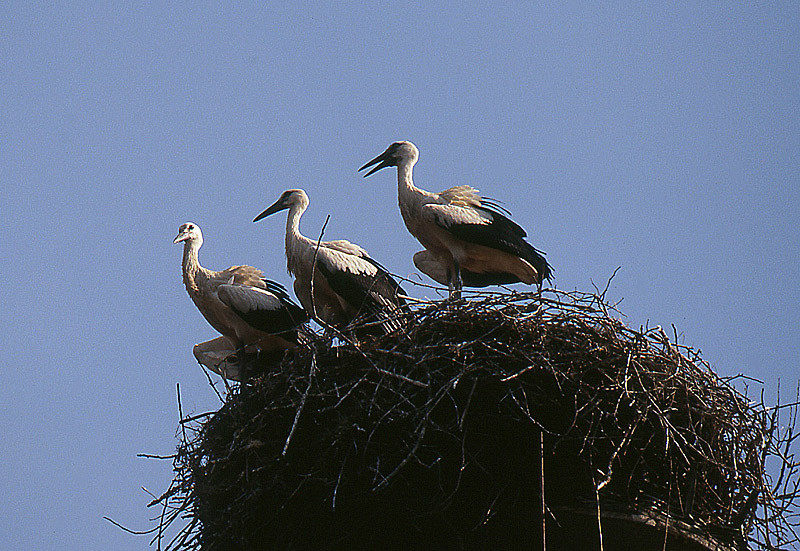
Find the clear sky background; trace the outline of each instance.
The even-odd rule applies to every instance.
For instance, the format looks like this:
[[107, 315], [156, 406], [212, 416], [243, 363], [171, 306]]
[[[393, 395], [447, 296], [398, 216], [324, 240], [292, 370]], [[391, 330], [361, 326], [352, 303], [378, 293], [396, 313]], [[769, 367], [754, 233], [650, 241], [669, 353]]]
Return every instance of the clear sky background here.
[[253, 225], [250, 221], [285, 189], [303, 187], [312, 199], [301, 229], [315, 237], [329, 214], [326, 238], [356, 241], [396, 274], [409, 275], [418, 243], [407, 233], [398, 212], [394, 169], [363, 179], [355, 170], [397, 139], [410, 139], [422, 150], [414, 182], [431, 191], [467, 183], [504, 202], [535, 246], [547, 252], [560, 289], [592, 290], [621, 266], [609, 292], [633, 325], [676, 325], [685, 343], [696, 347], [721, 375], [747, 374], [763, 380], [771, 396], [780, 378], [787, 396], [798, 382], [800, 344], [800, 3], [688, 3], [671, 9], [656, 1], [611, 7], [597, 3], [410, 2], [402, 3], [313, 2], [144, 4], [9, 2], [0, 3], [0, 311], [3, 320], [0, 398], [0, 539], [6, 549], [146, 549], [148, 539], [125, 534], [101, 518], [107, 515], [134, 529], [150, 528], [146, 489], [159, 494], [171, 481], [171, 464], [136, 457], [137, 453], [172, 454], [177, 443], [176, 383], [180, 383], [186, 414], [216, 409], [219, 403], [191, 354], [192, 345], [216, 336], [187, 297], [180, 278], [181, 246], [171, 244], [180, 224], [191, 219], [205, 231], [201, 262], [214, 270], [243, 263], [262, 267], [271, 278], [290, 285], [283, 255], [283, 214]]

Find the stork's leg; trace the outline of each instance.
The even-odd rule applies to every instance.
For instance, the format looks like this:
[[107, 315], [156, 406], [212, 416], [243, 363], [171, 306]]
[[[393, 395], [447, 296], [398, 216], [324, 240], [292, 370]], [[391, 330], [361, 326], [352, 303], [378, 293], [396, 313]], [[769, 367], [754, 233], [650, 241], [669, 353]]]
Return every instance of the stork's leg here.
[[240, 347], [235, 350], [235, 356], [237, 357], [239, 366], [239, 376], [240, 382], [244, 383], [248, 377], [247, 373], [248, 367], [248, 361], [247, 354], [245, 349], [246, 345], [242, 342]]
[[242, 347], [239, 365], [240, 365], [239, 377], [241, 385], [244, 385], [249, 378], [249, 365], [244, 351], [244, 347]]
[[462, 281], [461, 277], [460, 268], [458, 261], [454, 257], [453, 262], [453, 269], [450, 275], [449, 287], [450, 291], [449, 298], [456, 300], [461, 299]]

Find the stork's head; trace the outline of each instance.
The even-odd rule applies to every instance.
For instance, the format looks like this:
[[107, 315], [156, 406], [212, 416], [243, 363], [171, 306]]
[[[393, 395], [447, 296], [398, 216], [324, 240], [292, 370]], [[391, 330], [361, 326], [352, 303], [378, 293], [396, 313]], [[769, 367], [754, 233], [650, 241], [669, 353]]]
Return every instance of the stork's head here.
[[392, 166], [397, 166], [404, 162], [413, 165], [418, 160], [419, 152], [414, 144], [408, 141], [400, 141], [392, 144], [380, 155], [370, 161], [360, 168], [359, 171], [363, 170], [373, 165], [378, 165], [364, 175], [364, 178], [384, 168]]
[[188, 222], [180, 225], [178, 234], [173, 241], [173, 243], [186, 242], [190, 244], [198, 245], [202, 244], [203, 239], [201, 230], [197, 225], [191, 222]]
[[305, 210], [309, 203], [309, 198], [303, 189], [291, 189], [283, 192], [278, 200], [273, 204], [257, 216], [252, 222], [256, 222], [270, 215], [285, 209], [297, 207], [301, 210]]

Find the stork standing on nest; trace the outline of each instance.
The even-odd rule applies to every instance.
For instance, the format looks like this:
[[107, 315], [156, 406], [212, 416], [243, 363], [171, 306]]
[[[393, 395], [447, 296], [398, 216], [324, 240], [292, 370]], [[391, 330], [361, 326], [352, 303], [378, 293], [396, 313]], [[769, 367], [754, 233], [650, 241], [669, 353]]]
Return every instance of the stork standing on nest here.
[[396, 166], [398, 177], [398, 197], [401, 214], [409, 231], [426, 249], [415, 254], [413, 260], [418, 269], [439, 283], [448, 285], [451, 297], [459, 299], [462, 286], [479, 287], [520, 282], [540, 285], [546, 279], [550, 279], [552, 270], [542, 253], [525, 241], [526, 232], [505, 215], [511, 215], [493, 200], [481, 197], [476, 189], [466, 185], [453, 187], [438, 193], [429, 192], [415, 187], [412, 176], [413, 168], [420, 153], [412, 142], [401, 141], [392, 144], [381, 154], [361, 167], [359, 171], [376, 165], [365, 177], [387, 167]]
[[[276, 202], [256, 217], [254, 222], [288, 208], [285, 243], [288, 271], [295, 276], [294, 290], [301, 303], [312, 317], [334, 326], [345, 326], [357, 319], [370, 319], [380, 321], [377, 325], [385, 333], [401, 327], [396, 315], [405, 303], [404, 292], [384, 268], [370, 257], [364, 249], [345, 240], [325, 241], [318, 242], [302, 235], [299, 229], [300, 218], [309, 205], [309, 198], [302, 189], [286, 190]], [[313, 277], [313, 299], [312, 294], [312, 273]]]
[[188, 293], [195, 305], [211, 326], [231, 341], [235, 349], [243, 352], [246, 345], [255, 345], [264, 352], [279, 351], [295, 347], [298, 341], [298, 327], [308, 319], [302, 308], [291, 301], [285, 289], [277, 283], [264, 279], [262, 271], [251, 266], [234, 266], [222, 271], [213, 271], [200, 266], [198, 252], [203, 243], [202, 232], [196, 224], [188, 222], [180, 226], [173, 243], [184, 242], [182, 265], [183, 279]]

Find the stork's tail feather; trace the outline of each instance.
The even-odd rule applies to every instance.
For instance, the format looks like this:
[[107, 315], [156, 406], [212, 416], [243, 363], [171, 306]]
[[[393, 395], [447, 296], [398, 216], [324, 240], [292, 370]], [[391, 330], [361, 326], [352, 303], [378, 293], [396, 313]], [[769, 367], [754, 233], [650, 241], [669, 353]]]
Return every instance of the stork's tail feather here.
[[551, 281], [553, 270], [547, 261], [544, 256], [544, 252], [538, 250], [526, 242], [525, 242], [528, 246], [523, 257], [522, 258], [532, 265], [537, 272], [538, 278], [537, 284], [541, 284], [544, 280]]

